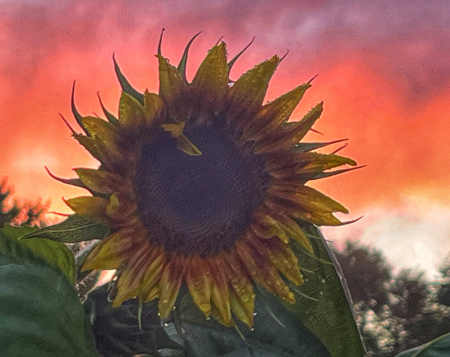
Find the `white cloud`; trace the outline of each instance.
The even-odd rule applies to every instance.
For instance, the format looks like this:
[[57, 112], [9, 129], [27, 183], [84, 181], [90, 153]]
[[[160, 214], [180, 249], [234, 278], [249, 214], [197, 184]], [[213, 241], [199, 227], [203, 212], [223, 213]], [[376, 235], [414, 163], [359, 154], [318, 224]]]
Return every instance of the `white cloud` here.
[[335, 241], [340, 248], [344, 240], [358, 240], [362, 242], [381, 249], [388, 261], [395, 269], [410, 268], [426, 271], [426, 276], [432, 279], [437, 277], [439, 267], [450, 252], [450, 208], [432, 202], [422, 197], [409, 196], [405, 198], [401, 207], [390, 209], [382, 207], [373, 207], [364, 212], [364, 218], [357, 223], [342, 227], [331, 227], [322, 229], [326, 238]]

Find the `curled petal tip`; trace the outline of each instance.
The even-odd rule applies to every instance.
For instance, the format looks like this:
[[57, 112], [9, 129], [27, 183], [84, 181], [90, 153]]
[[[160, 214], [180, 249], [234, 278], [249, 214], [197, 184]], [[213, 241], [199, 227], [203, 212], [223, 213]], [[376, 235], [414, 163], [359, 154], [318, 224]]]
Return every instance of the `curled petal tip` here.
[[306, 83], [311, 84], [314, 79], [318, 77], [319, 74], [316, 74], [315, 76], [310, 79], [310, 80]]
[[59, 114], [64, 122], [68, 127], [69, 129], [72, 133], [72, 134], [76, 134], [75, 130], [73, 129], [61, 113], [59, 113]]
[[360, 220], [365, 216], [363, 215], [361, 216], [360, 217], [353, 220], [341, 222], [340, 226], [347, 225], [354, 223]]
[[289, 53], [289, 49], [287, 49], [287, 53], [286, 51], [285, 55], [282, 56], [279, 61], [280, 62], [284, 60], [285, 57], [286, 59], [286, 57]]
[[343, 149], [348, 146], [348, 143], [346, 143], [340, 147], [332, 152], [331, 154], [336, 154]]
[[[186, 71], [188, 55], [190, 47], [194, 40], [200, 35], [202, 31], [199, 32], [193, 36], [186, 46], [179, 64], [177, 68], [181, 75], [185, 83], [187, 83], [186, 75]], [[162, 55], [159, 53], [158, 51], [158, 55]]]
[[254, 36], [248, 45], [233, 58], [228, 64], [228, 71], [230, 72], [232, 67], [237, 60], [251, 45], [254, 41], [256, 37]]
[[225, 36], [221, 36], [217, 42], [216, 42], [215, 46], [217, 46], [221, 41], [224, 37]]
[[160, 57], [162, 54], [161, 48], [162, 46], [162, 42], [163, 34], [165, 30], [165, 28], [162, 28], [159, 41], [158, 46], [157, 52]]

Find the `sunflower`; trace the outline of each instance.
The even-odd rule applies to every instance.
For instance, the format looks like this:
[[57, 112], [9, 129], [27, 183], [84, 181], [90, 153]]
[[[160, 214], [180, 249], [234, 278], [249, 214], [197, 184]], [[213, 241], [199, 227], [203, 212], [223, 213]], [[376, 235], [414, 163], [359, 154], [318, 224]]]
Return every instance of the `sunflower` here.
[[270, 80], [281, 60], [277, 55], [251, 69], [234, 82], [229, 81], [229, 70], [237, 57], [227, 64], [226, 43], [220, 42], [209, 51], [190, 83], [184, 74], [190, 41], [179, 66], [175, 68], [158, 50], [160, 93], [139, 93], [130, 86], [114, 60], [122, 88], [117, 119], [102, 106], [108, 120], [90, 116], [81, 117], [72, 103], [75, 116], [87, 134], [72, 134], [101, 164], [98, 169], [75, 168], [79, 179], [70, 182], [88, 189], [92, 196], [67, 199], [66, 204], [78, 215], [109, 224], [113, 231], [90, 253], [82, 269], [117, 269], [115, 307], [132, 297], [146, 303], [157, 298], [161, 318], [166, 318], [173, 309], [182, 284], [186, 284], [194, 302], [207, 318], [211, 316], [224, 325], [232, 326], [238, 318], [251, 328], [254, 319], [255, 283], [289, 303], [294, 303], [294, 295], [286, 284], [286, 278], [297, 285], [303, 282], [298, 261], [291, 248], [292, 240], [301, 244], [307, 252], [312, 252], [311, 244], [297, 222], [305, 221], [318, 225], [342, 225], [333, 212], [348, 212], [342, 205], [305, 184], [308, 181], [348, 170], [325, 171], [344, 164], [357, 165], [353, 160], [333, 154], [320, 154], [311, 151], [330, 143], [299, 143], [322, 113], [322, 103], [317, 104], [300, 122], [287, 121], [311, 83], [306, 83], [263, 106], [263, 101]]

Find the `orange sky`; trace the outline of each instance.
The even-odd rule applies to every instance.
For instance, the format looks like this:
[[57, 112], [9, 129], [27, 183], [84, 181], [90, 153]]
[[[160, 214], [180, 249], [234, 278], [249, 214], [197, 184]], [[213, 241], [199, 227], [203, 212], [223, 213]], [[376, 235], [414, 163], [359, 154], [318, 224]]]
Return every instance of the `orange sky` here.
[[[417, 247], [410, 260], [429, 268], [450, 251], [450, 224], [447, 219], [450, 208], [446, 207], [450, 191], [450, 103], [450, 33], [448, 29], [450, 6], [446, 0], [425, 2], [402, 0], [383, 5], [370, 1], [252, 1], [102, 1], [52, 1], [0, 0], [0, 176], [7, 176], [18, 197], [52, 199], [52, 210], [69, 212], [60, 198], [84, 194], [79, 190], [56, 183], [45, 173], [44, 164], [60, 177], [73, 177], [72, 168], [86, 166], [95, 167], [95, 163], [73, 139], [57, 113], [63, 114], [75, 126], [70, 110], [70, 94], [73, 80], [77, 79], [76, 102], [81, 114], [102, 113], [96, 96], [99, 90], [105, 105], [116, 113], [120, 89], [113, 70], [112, 52], [130, 81], [139, 91], [157, 89], [157, 62], [154, 56], [161, 27], [166, 27], [162, 53], [176, 64], [188, 40], [199, 31], [203, 31], [192, 47], [188, 72], [192, 76], [207, 50], [223, 35], [231, 57], [256, 36], [255, 42], [233, 69], [232, 78], [272, 55], [289, 53], [272, 80], [267, 99], [272, 99], [319, 74], [292, 119], [298, 119], [318, 101], [325, 100], [325, 112], [315, 128], [326, 135], [311, 134], [308, 139], [315, 140], [349, 139], [349, 145], [341, 153], [356, 159], [367, 168], [319, 182], [315, 186], [345, 204], [351, 211], [350, 218], [366, 215], [364, 219], [352, 226], [325, 230], [327, 237], [361, 239], [390, 250], [393, 263], [406, 247]], [[429, 249], [426, 256], [419, 256], [423, 249]]]

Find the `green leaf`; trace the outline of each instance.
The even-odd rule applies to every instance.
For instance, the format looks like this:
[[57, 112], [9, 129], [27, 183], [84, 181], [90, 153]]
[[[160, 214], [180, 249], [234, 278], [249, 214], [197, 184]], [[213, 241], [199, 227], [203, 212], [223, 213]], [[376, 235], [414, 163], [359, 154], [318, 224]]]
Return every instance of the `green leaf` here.
[[[32, 235], [40, 229], [33, 227], [15, 227], [5, 224], [3, 230], [3, 234], [9, 238], [19, 241], [20, 245], [27, 248], [40, 258], [42, 258], [49, 264], [60, 269], [68, 278], [71, 283], [74, 283], [76, 278], [76, 267], [74, 257], [70, 250], [69, 250], [65, 244], [41, 238], [37, 238], [28, 240], [20, 240], [23, 235]], [[38, 235], [34, 237], [39, 237]]]
[[442, 336], [428, 343], [423, 345], [403, 352], [394, 357], [445, 357], [450, 355], [450, 333]]
[[37, 256], [29, 249], [21, 244], [15, 238], [10, 238], [0, 231], [0, 349], [2, 356], [83, 357], [93, 357], [98, 355], [95, 350], [93, 338], [84, 318], [82, 306], [78, 299], [76, 291], [63, 274], [43, 258]]
[[64, 221], [55, 225], [36, 230], [19, 238], [22, 239], [27, 239], [36, 237], [50, 239], [50, 240], [68, 243], [74, 243], [78, 242], [104, 238], [110, 233], [110, 227], [104, 223], [95, 222], [75, 214], [70, 216]]
[[293, 250], [299, 260], [299, 264], [305, 281], [303, 285], [298, 287], [290, 283], [290, 288], [294, 293], [297, 302], [293, 305], [285, 305], [293, 312], [318, 336], [327, 347], [333, 357], [359, 357], [364, 356], [365, 352], [357, 326], [355, 321], [350, 294], [342, 271], [337, 260], [320, 232], [314, 225], [303, 222], [298, 222], [310, 239], [314, 251], [313, 255], [309, 254], [294, 241]]
[[228, 328], [220, 324], [213, 319], [206, 320], [204, 315], [192, 301], [189, 292], [184, 295], [179, 306], [174, 312], [175, 316], [179, 314], [184, 330], [186, 356], [195, 357], [209, 356], [213, 357], [224, 356], [249, 357], [254, 356], [301, 357], [331, 357], [330, 353], [320, 339], [312, 333], [309, 328], [281, 303], [279, 299], [271, 294], [262, 291], [256, 293], [255, 306], [254, 330], [250, 330], [247, 326], [238, 321], [237, 328]]

